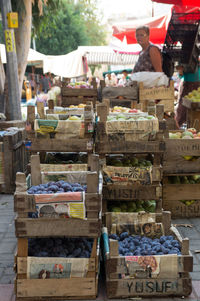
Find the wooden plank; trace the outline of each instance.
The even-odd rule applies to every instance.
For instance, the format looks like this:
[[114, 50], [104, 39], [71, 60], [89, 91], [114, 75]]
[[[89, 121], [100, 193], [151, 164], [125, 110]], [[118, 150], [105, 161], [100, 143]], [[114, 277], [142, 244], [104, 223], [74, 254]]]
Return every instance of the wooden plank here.
[[175, 154], [183, 156], [188, 156], [186, 155], [193, 156], [199, 156], [200, 152], [200, 139], [165, 139], [166, 149], [166, 153], [168, 156], [172, 154]]
[[[36, 211], [36, 207], [35, 196], [24, 193], [18, 193], [14, 195], [14, 206], [15, 212], [19, 212], [17, 213], [24, 212], [34, 212]], [[101, 209], [101, 194], [93, 193], [86, 193], [85, 198], [85, 202], [86, 210], [93, 210], [100, 211]]]
[[52, 152], [56, 151], [59, 152], [85, 152], [92, 151], [93, 147], [93, 142], [91, 138], [85, 139], [72, 139], [64, 141], [60, 139], [44, 139], [35, 138], [31, 139], [31, 144], [30, 151], [33, 152], [37, 152], [41, 151]]
[[186, 205], [180, 201], [174, 200], [163, 200], [163, 209], [171, 211], [172, 218], [175, 218], [200, 217], [200, 200], [195, 201], [194, 203], [190, 205]]
[[193, 161], [185, 160], [181, 154], [171, 153], [171, 150], [169, 154], [169, 152], [164, 153], [163, 160], [163, 172], [164, 174], [175, 173], [200, 173], [200, 157], [196, 159]]
[[102, 141], [97, 141], [95, 144], [96, 148], [96, 152], [100, 154], [106, 154], [111, 153], [115, 154], [126, 153], [160, 153], [164, 152], [165, 148], [165, 146], [164, 142], [158, 141], [134, 141], [136, 142], [125, 141], [121, 139], [118, 140], [120, 141], [114, 141], [114, 143], [112, 143], [112, 141], [107, 140], [100, 142]]
[[170, 81], [170, 85], [169, 87], [161, 86], [162, 87], [144, 88], [143, 82], [139, 83], [139, 101], [148, 100], [153, 100], [157, 99], [161, 100], [166, 99], [173, 99], [174, 101], [174, 82], [172, 81]]
[[43, 280], [39, 279], [23, 279], [17, 280], [17, 297], [47, 297], [55, 297], [76, 296], [84, 296], [95, 295], [95, 282], [94, 278], [72, 278], [68, 279], [47, 279]]
[[[116, 256], [110, 254], [110, 258], [106, 261], [106, 269], [107, 277], [110, 278], [110, 274], [116, 274], [116, 278], [114, 279], [119, 279], [119, 274], [127, 274], [127, 265], [126, 258], [121, 256], [115, 257]], [[182, 255], [184, 256], [177, 256], [177, 266], [178, 268], [177, 273], [190, 272], [194, 271], [193, 270], [193, 256], [186, 256]], [[169, 255], [163, 255], [161, 256], [160, 257], [160, 262], [166, 262], [166, 258], [170, 261]], [[162, 278], [159, 274], [158, 278]], [[163, 265], [162, 268], [165, 268]], [[164, 256], [165, 258], [163, 261]]]
[[38, 155], [32, 155], [31, 158], [31, 183], [33, 186], [38, 185], [42, 183], [41, 171], [40, 168], [40, 156]]
[[4, 130], [10, 127], [25, 128], [25, 121], [19, 120], [12, 120], [8, 121], [0, 121], [0, 130]]
[[27, 106], [27, 123], [30, 124], [32, 129], [34, 129], [35, 113], [35, 106]]
[[94, 237], [98, 237], [101, 232], [101, 220], [97, 219], [84, 220], [72, 218], [70, 219], [65, 219], [55, 218], [52, 224], [52, 219], [44, 218], [33, 219], [29, 218], [17, 218], [15, 221], [16, 232], [16, 236], [20, 238], [21, 237], [41, 237], [54, 236], [52, 237], [61, 236], [67, 236], [72, 237], [77, 236]]
[[152, 279], [147, 278], [145, 279], [133, 279], [129, 280], [124, 279], [114, 280], [107, 279], [106, 284], [107, 282], [107, 294], [108, 298], [121, 298], [136, 297], [141, 296], [155, 298], [153, 297], [176, 296], [187, 296], [191, 294], [192, 290], [192, 282], [190, 278], [164, 279]]
[[200, 184], [164, 184], [163, 187], [163, 200], [171, 201], [186, 200], [200, 200]]
[[77, 96], [75, 97], [82, 96], [89, 97], [94, 96], [92, 97], [97, 97], [97, 89], [76, 89], [64, 87], [61, 90], [62, 97], [63, 96]]
[[44, 104], [43, 102], [37, 102], [37, 112], [39, 115], [40, 119], [45, 119]]
[[126, 185], [110, 184], [108, 185], [104, 185], [103, 188], [103, 197], [108, 200], [118, 200], [116, 199], [123, 200], [134, 200], [138, 199], [145, 200], [149, 200], [151, 199], [158, 200], [161, 198], [162, 194], [162, 187], [159, 185], [140, 185], [128, 184]]

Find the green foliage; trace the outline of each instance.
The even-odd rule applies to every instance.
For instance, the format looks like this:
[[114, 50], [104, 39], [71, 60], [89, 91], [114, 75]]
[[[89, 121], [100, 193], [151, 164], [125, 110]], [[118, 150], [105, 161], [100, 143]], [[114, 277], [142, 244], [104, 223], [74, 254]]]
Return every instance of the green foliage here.
[[[74, 1], [70, 0], [61, 1], [61, 2], [56, 14], [48, 12], [48, 6], [44, 8], [44, 14], [48, 15], [48, 22], [43, 22], [43, 24], [40, 28], [40, 31], [37, 31], [36, 46], [37, 50], [45, 54], [50, 54], [54, 55], [65, 54], [77, 49], [78, 46], [91, 45], [101, 45], [105, 43], [105, 34], [104, 27], [101, 25], [97, 15], [97, 10], [95, 4], [97, 0], [89, 1], [78, 1], [78, 4], [74, 4]], [[88, 7], [90, 1], [91, 7]]]

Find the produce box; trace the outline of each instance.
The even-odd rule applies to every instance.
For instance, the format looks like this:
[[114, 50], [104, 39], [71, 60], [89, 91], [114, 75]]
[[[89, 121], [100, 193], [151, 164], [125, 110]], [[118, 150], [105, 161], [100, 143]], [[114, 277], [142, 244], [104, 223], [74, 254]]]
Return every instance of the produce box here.
[[29, 156], [27, 150], [26, 152], [24, 141], [25, 143], [26, 133], [25, 128], [10, 127], [5, 129], [1, 131], [0, 144], [0, 193], [12, 193], [15, 191], [15, 187], [16, 173], [19, 172], [25, 172], [29, 160]]
[[103, 170], [104, 184], [108, 185], [112, 183], [121, 184], [127, 184], [127, 183], [148, 185], [156, 182], [157, 183], [161, 181], [162, 177], [161, 156], [157, 155], [157, 157], [154, 162], [154, 158], [156, 155], [152, 156], [150, 153], [148, 156], [141, 154], [137, 156], [131, 155], [111, 155], [106, 157], [106, 161], [103, 166]]
[[128, 99], [137, 100], [138, 98], [138, 91], [137, 82], [133, 82], [133, 84], [132, 86], [120, 87], [104, 87], [102, 90], [102, 94], [103, 98], [105, 98], [114, 99], [123, 97], [124, 99]]
[[31, 157], [31, 174], [26, 178], [25, 174], [21, 173], [17, 173], [16, 184], [16, 191], [14, 197], [14, 204], [15, 210], [18, 214], [15, 224], [17, 237], [72, 236], [98, 237], [101, 225], [101, 217], [102, 181], [101, 177], [97, 171], [93, 171], [45, 172], [40, 172], [39, 155]]
[[97, 113], [99, 117], [96, 127], [96, 153], [122, 153], [127, 152], [131, 153], [156, 152], [162, 152], [164, 146], [160, 140], [163, 138], [163, 133], [159, 136], [159, 122], [156, 117], [150, 116], [146, 113], [139, 114], [118, 114], [108, 115], [108, 109], [105, 104], [101, 104], [97, 106]]
[[[98, 238], [92, 239], [74, 238], [73, 240], [68, 238], [62, 239], [59, 238], [53, 239], [48, 238], [44, 239], [37, 239], [37, 250], [40, 245], [40, 251], [36, 252], [33, 244], [35, 239], [22, 239], [18, 239], [18, 252], [15, 258], [15, 268], [16, 274], [15, 287], [16, 301], [21, 300], [27, 301], [31, 299], [35, 301], [44, 300], [42, 301], [51, 300], [82, 299], [95, 299], [98, 293], [98, 281], [99, 259], [99, 242]], [[54, 257], [48, 255], [52, 251], [52, 256], [55, 252], [56, 247], [58, 250]], [[75, 244], [78, 248], [71, 253], [70, 253]], [[45, 245], [48, 246], [48, 254], [47, 251], [43, 251]], [[81, 250], [85, 246], [85, 251]], [[36, 253], [36, 256], [31, 255]]]
[[180, 175], [175, 175], [167, 177], [164, 177], [163, 182], [163, 210], [170, 210], [173, 218], [194, 217], [200, 217], [200, 175], [188, 174]]
[[107, 297], [112, 299], [117, 298], [149, 297], [149, 298], [173, 296], [188, 296], [192, 291], [192, 284], [189, 274], [192, 270], [193, 266], [193, 258], [189, 252], [189, 241], [187, 238], [183, 239], [175, 227], [171, 226], [170, 212], [164, 212], [160, 214], [143, 213], [106, 213], [106, 228], [103, 228], [104, 254], [106, 273]]
[[170, 81], [170, 85], [169, 87], [161, 86], [162, 87], [144, 88], [144, 87], [143, 83], [139, 83], [139, 101], [142, 105], [142, 109], [143, 111], [147, 111], [148, 101], [155, 100], [153, 101], [159, 100], [159, 104], [163, 104], [164, 106], [164, 111], [167, 112], [174, 112], [174, 98], [175, 100], [174, 91], [174, 82], [172, 81]]
[[63, 107], [67, 107], [70, 105], [77, 105], [81, 103], [85, 103], [90, 100], [93, 104], [94, 109], [95, 108], [98, 94], [96, 81], [94, 78], [93, 80], [90, 87], [85, 83], [80, 84], [76, 83], [73, 86], [73, 83], [67, 84], [63, 84], [62, 88], [61, 89], [62, 101], [62, 105]]
[[61, 115], [67, 117], [67, 120], [47, 120], [44, 111], [44, 106], [42, 103], [38, 103], [38, 113], [41, 119], [35, 119], [35, 107], [28, 106], [27, 123], [27, 137], [29, 141], [29, 150], [33, 152], [37, 151], [41, 151], [48, 152], [46, 151], [75, 152], [84, 151], [88, 152], [93, 150], [94, 119], [94, 117], [91, 105], [86, 105], [84, 109], [84, 115], [77, 116], [77, 115]]
[[170, 131], [170, 138], [165, 138], [165, 144], [166, 150], [163, 156], [163, 174], [182, 173], [200, 173], [200, 139], [196, 138], [194, 139], [191, 135], [189, 139], [187, 135], [184, 135], [187, 137], [183, 139], [180, 138], [183, 132], [184, 131]]

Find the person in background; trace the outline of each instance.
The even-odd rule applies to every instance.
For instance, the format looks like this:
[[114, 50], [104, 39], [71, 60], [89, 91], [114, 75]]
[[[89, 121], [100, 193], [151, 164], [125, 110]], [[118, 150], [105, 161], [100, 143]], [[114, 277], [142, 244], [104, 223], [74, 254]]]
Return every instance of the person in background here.
[[181, 127], [186, 121], [186, 115], [187, 109], [182, 104], [184, 96], [186, 95], [193, 90], [197, 90], [200, 85], [200, 67], [198, 66], [197, 65], [196, 70], [194, 73], [190, 73], [184, 72], [184, 67], [180, 65], [176, 68], [179, 74], [179, 76], [181, 79], [181, 81], [179, 85], [178, 94], [178, 104], [175, 115], [175, 119], [178, 127]]
[[109, 73], [106, 75], [105, 82], [106, 87], [116, 86], [116, 82], [114, 78], [112, 78], [110, 73]]
[[122, 73], [122, 78], [119, 80], [118, 85], [121, 86], [125, 86], [128, 82], [130, 79], [129, 75], [128, 77], [128, 72], [125, 70], [123, 70]]
[[138, 44], [142, 47], [142, 51], [140, 52], [138, 60], [135, 65], [132, 73], [139, 72], [147, 71], [152, 72], [163, 72], [162, 67], [162, 58], [160, 49], [149, 41], [150, 32], [148, 26], [141, 26], [136, 29], [136, 37]]
[[51, 87], [51, 83], [49, 78], [48, 73], [45, 73], [45, 74], [42, 78], [40, 82], [41, 88], [41, 90], [45, 93], [47, 93]]

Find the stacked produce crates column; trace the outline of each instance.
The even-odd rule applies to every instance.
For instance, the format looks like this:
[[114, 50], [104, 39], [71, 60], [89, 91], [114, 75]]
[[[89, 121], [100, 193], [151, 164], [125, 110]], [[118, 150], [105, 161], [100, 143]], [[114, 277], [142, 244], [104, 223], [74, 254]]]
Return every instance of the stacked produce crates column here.
[[41, 172], [39, 155], [33, 155], [31, 158], [31, 174], [27, 177], [22, 173], [18, 173], [16, 179], [16, 191], [14, 197], [15, 212], [17, 212], [17, 217], [15, 222], [16, 232], [16, 236], [18, 240], [18, 249], [15, 259], [16, 281], [15, 286], [16, 300], [32, 300], [37, 301], [42, 300], [91, 299], [95, 299], [97, 295], [99, 262], [99, 239], [101, 231], [101, 207], [102, 193], [101, 177], [98, 170], [98, 156], [90, 154], [88, 166], [90, 171], [49, 171]]
[[163, 208], [166, 210], [170, 210], [173, 218], [184, 217], [200, 217], [200, 140], [199, 138], [200, 134], [193, 128], [188, 128], [187, 130], [171, 131], [170, 130], [169, 137], [165, 139], [166, 149], [163, 161], [163, 171], [164, 175], [163, 184]]
[[110, 110], [106, 102], [97, 106], [97, 112], [99, 119], [97, 124], [96, 143], [96, 152], [100, 153], [104, 180], [103, 191], [103, 213], [108, 212], [137, 212], [141, 211], [154, 212], [162, 212], [162, 185], [161, 187], [162, 173], [161, 162], [164, 149], [163, 141], [157, 139], [163, 139], [165, 133], [159, 130], [159, 120], [155, 117], [139, 110], [133, 110], [128, 108], [122, 107], [122, 111], [120, 112], [114, 108]]

